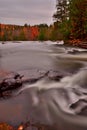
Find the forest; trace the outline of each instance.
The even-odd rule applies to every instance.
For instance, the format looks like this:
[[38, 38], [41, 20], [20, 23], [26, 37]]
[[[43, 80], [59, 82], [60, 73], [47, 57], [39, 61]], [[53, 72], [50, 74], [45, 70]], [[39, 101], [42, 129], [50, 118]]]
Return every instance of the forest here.
[[55, 27], [56, 25], [58, 30], [61, 34], [62, 32], [63, 38], [64, 40], [69, 43], [74, 44], [86, 43], [87, 37], [87, 0], [57, 0], [56, 5], [56, 9], [57, 9], [56, 13], [54, 13], [53, 17], [55, 21]]
[[86, 43], [87, 37], [87, 0], [56, 0], [56, 6], [55, 4], [56, 10], [56, 12], [53, 12], [53, 24], [48, 26], [48, 25], [44, 23], [37, 25], [32, 26], [25, 23], [24, 26], [16, 25], [10, 25], [0, 24], [0, 40], [3, 41], [13, 41], [25, 40], [23, 41], [29, 40], [33, 40], [37, 41], [38, 40], [42, 41], [49, 40], [54, 41], [63, 40], [66, 42], [64, 43], [76, 44], [80, 44], [81, 42]]

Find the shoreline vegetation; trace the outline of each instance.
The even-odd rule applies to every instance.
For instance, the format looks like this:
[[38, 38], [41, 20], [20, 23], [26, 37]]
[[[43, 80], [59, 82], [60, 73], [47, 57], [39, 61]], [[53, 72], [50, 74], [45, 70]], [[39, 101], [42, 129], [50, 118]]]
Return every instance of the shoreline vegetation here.
[[0, 24], [0, 41], [1, 41], [3, 45], [4, 43], [5, 45], [6, 41], [11, 41], [15, 43], [17, 42], [18, 43], [22, 43], [19, 41], [43, 41], [41, 42], [46, 41], [50, 41], [48, 40], [59, 43], [59, 41], [64, 41], [64, 45], [68, 46], [67, 45], [71, 46], [78, 47], [82, 48], [87, 49], [87, 41], [85, 37], [84, 39], [78, 38], [73, 38], [75, 37], [69, 38], [65, 38], [68, 36], [64, 36], [64, 34], [60, 31], [60, 27], [58, 27], [58, 23], [55, 22], [53, 25], [48, 26], [47, 24], [43, 24], [31, 26], [26, 24], [23, 26], [18, 25], [14, 25]]
[[65, 45], [75, 46], [87, 49], [87, 0], [57, 0], [56, 3], [56, 11], [53, 15], [54, 23], [50, 25], [49, 26], [45, 23], [40, 24], [31, 26], [26, 23], [22, 26], [18, 25], [12, 25], [0, 24], [0, 41], [3, 41], [4, 44], [4, 41], [48, 41], [46, 40], [55, 41], [59, 41], [63, 40]]
[[2, 42], [7, 41], [45, 41], [49, 40], [54, 41], [62, 40], [63, 38], [62, 39], [62, 34], [57, 31], [59, 30], [56, 30], [54, 23], [53, 25], [49, 25], [49, 26], [46, 24], [41, 24], [32, 26], [30, 25], [25, 24], [24, 26], [16, 25], [10, 25], [4, 24], [0, 24], [0, 41], [4, 41]]

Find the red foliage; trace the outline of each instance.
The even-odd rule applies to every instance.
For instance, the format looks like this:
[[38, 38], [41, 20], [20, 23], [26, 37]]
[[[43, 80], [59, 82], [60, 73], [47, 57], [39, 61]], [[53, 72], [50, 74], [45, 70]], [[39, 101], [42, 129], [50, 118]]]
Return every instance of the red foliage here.
[[0, 123], [0, 130], [15, 130], [13, 127], [5, 123]]
[[36, 27], [30, 27], [30, 32], [31, 32], [30, 34], [30, 38], [31, 40], [35, 40], [38, 36], [39, 35], [39, 31], [38, 27], [34, 26]]
[[20, 37], [23, 37], [21, 36], [25, 37], [26, 40], [37, 40], [39, 33], [39, 28], [36, 26], [25, 26], [27, 27], [23, 26], [11, 25], [0, 24], [0, 38], [3, 39], [4, 39], [4, 37], [8, 38], [5, 40], [14, 39], [14, 37], [18, 37], [19, 39], [20, 40], [21, 40]]

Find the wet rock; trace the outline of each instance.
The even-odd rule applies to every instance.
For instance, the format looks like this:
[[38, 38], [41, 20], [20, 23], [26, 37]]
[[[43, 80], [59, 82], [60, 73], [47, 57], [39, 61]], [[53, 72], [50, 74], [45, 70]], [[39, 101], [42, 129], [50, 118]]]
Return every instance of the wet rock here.
[[15, 74], [11, 75], [8, 75], [8, 77], [4, 79], [0, 82], [0, 95], [1, 97], [9, 95], [10, 96], [12, 90], [16, 89], [22, 86], [22, 76], [21, 76], [18, 74], [13, 75]]
[[24, 82], [25, 83], [31, 84], [36, 82], [42, 78], [45, 78], [46, 77], [50, 79], [51, 80], [59, 81], [60, 79], [66, 76], [70, 76], [68, 75], [70, 74], [58, 71], [50, 70], [49, 71], [45, 70], [32, 69], [28, 70], [19, 71], [16, 73], [17, 72], [13, 72], [5, 73], [5, 74], [1, 80], [0, 81], [0, 97], [5, 97], [10, 96], [12, 95], [12, 91], [19, 88], [23, 86]]
[[87, 100], [85, 99], [79, 99], [79, 100], [71, 105], [70, 108], [74, 110], [76, 114], [80, 115], [84, 115], [87, 116]]
[[17, 72], [21, 75], [24, 75], [23, 79], [22, 77], [22, 82], [24, 83], [28, 83], [26, 82], [30, 83], [34, 83], [42, 78], [46, 77], [48, 75], [49, 71], [43, 70], [34, 69], [30, 69], [30, 70], [19, 71]]
[[7, 81], [8, 80], [9, 81], [15, 79], [15, 76], [19, 74], [16, 72], [7, 71], [3, 70], [0, 70], [0, 85], [3, 81]]
[[70, 50], [68, 50], [67, 53], [70, 54], [75, 54], [73, 55], [78, 54], [80, 53], [78, 50], [74, 49]]
[[10, 72], [0, 69], [0, 80], [1, 82], [4, 78], [14, 75], [14, 73]]
[[41, 78], [45, 78], [46, 77], [50, 79], [51, 80], [59, 81], [60, 79], [66, 76], [69, 76], [71, 74], [63, 72], [62, 71], [48, 70], [49, 71], [45, 70], [36, 70], [38, 69], [34, 70], [33, 69], [31, 70], [26, 70], [17, 72], [21, 75], [25, 75], [24, 76], [22, 79], [23, 84], [24, 83], [28, 82], [29, 83], [33, 83], [41, 79]]
[[2, 42], [2, 44], [6, 44], [6, 42]]
[[59, 80], [66, 76], [69, 76], [71, 74], [60, 71], [55, 71], [51, 70], [50, 72], [49, 70], [48, 77], [49, 79], [57, 81], [61, 81]]
[[34, 69], [30, 70], [20, 71], [18, 73], [12, 72], [8, 72], [8, 73], [3, 71], [1, 75], [0, 84], [0, 97], [4, 97], [11, 96], [12, 90], [14, 90], [18, 88], [22, 87], [23, 83], [27, 83], [28, 81], [29, 84], [34, 83], [44, 77], [48, 74], [48, 71], [40, 70], [34, 70], [36, 69], [32, 70]]

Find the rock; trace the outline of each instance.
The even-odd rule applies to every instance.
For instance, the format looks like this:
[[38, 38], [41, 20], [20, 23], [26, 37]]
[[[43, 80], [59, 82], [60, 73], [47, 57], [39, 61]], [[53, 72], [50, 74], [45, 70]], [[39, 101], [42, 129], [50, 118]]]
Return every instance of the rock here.
[[85, 49], [87, 49], [87, 42], [82, 42], [77, 46]]
[[73, 55], [78, 54], [80, 53], [78, 50], [74, 49], [73, 50], [69, 50], [68, 49], [67, 54], [75, 54]]
[[72, 104], [71, 104], [70, 108], [74, 110], [76, 114], [80, 115], [84, 115], [87, 116], [87, 100], [85, 99], [79, 99], [79, 100]]
[[25, 75], [24, 76], [22, 79], [23, 84], [24, 83], [28, 82], [29, 83], [34, 83], [42, 78], [46, 77], [50, 79], [50, 80], [54, 80], [58, 81], [62, 78], [66, 76], [69, 76], [71, 74], [60, 71], [50, 70], [49, 71], [43, 70], [23, 70], [25, 71], [21, 71], [17, 72], [21, 75]]
[[49, 79], [53, 80], [58, 81], [62, 78], [66, 76], [69, 76], [71, 74], [60, 71], [55, 71], [51, 70], [50, 72], [49, 70], [48, 77]]
[[14, 90], [19, 88], [23, 86], [23, 84], [27, 83], [30, 84], [34, 83], [41, 79], [41, 78], [45, 78], [46, 77], [50, 79], [51, 80], [59, 81], [59, 80], [65, 76], [69, 76], [69, 74], [63, 72], [51, 70], [48, 71], [44, 70], [32, 69], [30, 70], [18, 71], [18, 73], [13, 72], [5, 73], [5, 74], [1, 80], [0, 83], [0, 97], [7, 97], [12, 95], [12, 91], [14, 91]]
[[4, 70], [0, 70], [0, 85], [1, 83], [1, 82], [7, 79], [14, 79], [17, 74], [18, 76], [18, 73], [17, 72], [13, 72]]
[[[13, 78], [13, 75], [10, 75], [11, 76], [10, 78], [8, 74], [8, 77], [4, 79], [0, 82], [0, 96], [4, 96], [9, 95], [12, 93], [10, 91], [11, 91], [18, 88], [22, 86], [22, 76], [18, 75], [20, 74], [15, 74]], [[9, 94], [8, 92], [9, 92], [11, 93]]]
[[2, 42], [2, 44], [7, 44], [4, 42]]
[[17, 72], [19, 73], [12, 72], [8, 72], [8, 73], [3, 71], [1, 74], [2, 79], [1, 77], [0, 82], [0, 97], [4, 97], [11, 96], [12, 91], [18, 88], [22, 87], [23, 83], [27, 83], [28, 81], [29, 84], [34, 83], [44, 77], [48, 74], [48, 71], [40, 70], [30, 69], [32, 70], [27, 70]]
[[30, 85], [30, 83], [34, 83], [42, 78], [46, 77], [48, 75], [49, 71], [44, 70], [32, 69], [30, 70], [19, 71], [17, 72], [21, 75], [24, 75], [23, 79], [22, 77], [22, 82], [25, 83], [27, 83], [27, 81]]

